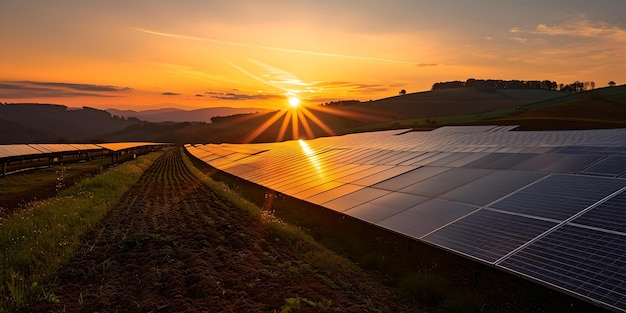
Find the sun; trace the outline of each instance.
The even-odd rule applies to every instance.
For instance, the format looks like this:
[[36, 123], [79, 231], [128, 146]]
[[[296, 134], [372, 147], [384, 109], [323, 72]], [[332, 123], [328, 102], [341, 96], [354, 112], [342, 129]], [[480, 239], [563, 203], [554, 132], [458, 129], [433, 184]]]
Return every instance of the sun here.
[[289, 105], [293, 108], [297, 108], [300, 104], [301, 102], [299, 98], [295, 97], [291, 96], [293, 97], [289, 97], [288, 100]]

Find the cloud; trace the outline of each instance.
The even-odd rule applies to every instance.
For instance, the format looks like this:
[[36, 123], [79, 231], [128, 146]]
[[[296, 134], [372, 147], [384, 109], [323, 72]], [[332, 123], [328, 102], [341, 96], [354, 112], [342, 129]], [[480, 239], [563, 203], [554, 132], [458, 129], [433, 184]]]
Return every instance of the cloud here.
[[163, 92], [162, 95], [169, 96], [176, 96], [180, 95], [179, 93], [171, 92]]
[[525, 60], [532, 63], [547, 62], [558, 62], [563, 66], [573, 60], [578, 61], [585, 59], [585, 67], [592, 67], [601, 68], [613, 60], [622, 59], [626, 56], [624, 45], [626, 41], [626, 30], [600, 20], [590, 20], [584, 15], [579, 15], [573, 18], [555, 24], [540, 23], [528, 28], [516, 27], [509, 29], [515, 36], [509, 39], [532, 44], [534, 51]]
[[431, 67], [438, 66], [438, 64], [428, 63], [420, 63], [415, 65], [417, 66], [415, 67]]
[[132, 89], [128, 87], [122, 87], [107, 85], [83, 84], [70, 83], [54, 82], [25, 82], [33, 85], [42, 86], [46, 86], [64, 88], [83, 91], [106, 92], [132, 91]]
[[313, 86], [322, 89], [346, 89], [352, 92], [377, 92], [384, 91], [388, 90], [387, 86], [379, 84], [368, 84], [351, 82], [337, 81], [329, 81], [327, 82], [318, 82], [313, 84]]
[[204, 97], [204, 95], [200, 94], [196, 94], [195, 97]]
[[581, 20], [572, 21], [559, 25], [553, 25], [539, 24], [532, 33], [555, 36], [556, 35], [584, 37], [592, 37], [596, 38], [598, 37], [622, 41], [626, 41], [626, 30], [620, 28], [616, 26], [612, 26], [602, 21], [593, 21], [585, 19]]
[[211, 99], [226, 100], [235, 100], [233, 101], [242, 100], [262, 100], [277, 99], [281, 99], [285, 98], [284, 96], [269, 94], [259, 94], [253, 95], [233, 93], [210, 92], [206, 92], [203, 94], [210, 95]]
[[91, 97], [119, 97], [121, 93], [132, 91], [132, 88], [107, 85], [83, 84], [59, 82], [44, 82], [22, 81], [0, 81], [0, 97], [17, 99], [36, 98], [78, 97], [88, 96]]
[[140, 28], [132, 28], [133, 30], [153, 35], [189, 40], [209, 42], [218, 44], [243, 47], [249, 47], [268, 50], [310, 55], [345, 58], [352, 59], [384, 62], [399, 63], [413, 63], [413, 62], [404, 60], [390, 59], [365, 56], [351, 55], [324, 52], [303, 50], [266, 46], [253, 44], [242, 42], [220, 40], [204, 37], [191, 36], [171, 33], [161, 32]]
[[599, 38], [620, 41], [626, 41], [626, 30], [614, 25], [611, 25], [603, 21], [596, 21], [588, 19], [583, 15], [569, 20], [559, 24], [551, 25], [540, 23], [535, 28], [527, 30], [516, 27], [510, 29], [510, 33], [527, 33], [540, 35], [557, 36], [582, 37], [589, 38]]

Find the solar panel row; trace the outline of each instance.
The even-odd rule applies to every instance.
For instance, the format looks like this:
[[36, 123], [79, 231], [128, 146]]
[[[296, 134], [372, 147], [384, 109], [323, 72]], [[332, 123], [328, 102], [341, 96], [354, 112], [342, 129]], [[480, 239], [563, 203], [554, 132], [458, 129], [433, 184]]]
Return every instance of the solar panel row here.
[[[266, 144], [186, 146], [192, 155], [219, 169], [287, 195], [322, 206], [488, 264], [517, 273], [618, 310], [626, 310], [626, 287], [623, 275], [626, 271], [626, 197], [623, 191], [626, 186], [626, 130], [559, 131], [555, 132], [511, 132], [509, 127], [444, 127], [431, 132], [389, 131]], [[597, 261], [600, 252], [593, 246], [600, 247], [607, 252]], [[561, 261], [574, 260], [573, 253], [577, 259], [561, 267]]]
[[88, 144], [24, 144], [4, 145], [0, 145], [0, 158], [5, 158], [26, 156], [43, 154], [58, 153], [65, 153], [75, 151], [100, 150], [105, 149], [115, 151], [146, 146], [159, 145], [164, 145], [163, 143], [141, 142], [124, 142], [120, 143]]

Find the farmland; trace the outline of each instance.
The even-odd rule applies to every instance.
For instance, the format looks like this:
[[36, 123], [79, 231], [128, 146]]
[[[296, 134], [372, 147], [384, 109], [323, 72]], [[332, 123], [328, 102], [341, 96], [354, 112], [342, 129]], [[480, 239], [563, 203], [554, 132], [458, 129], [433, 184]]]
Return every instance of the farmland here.
[[[242, 209], [246, 204], [232, 204], [243, 201], [225, 191], [217, 192], [219, 185], [210, 188], [187, 166], [178, 149], [172, 149], [157, 159], [98, 223], [88, 229], [69, 260], [56, 271], [50, 271], [45, 293], [33, 294], [20, 305], [28, 311], [94, 311], [98, 310], [143, 311], [271, 311], [300, 306], [302, 310], [354, 311], [413, 311], [417, 309], [379, 283], [377, 276], [368, 274], [349, 261], [330, 252], [294, 227], [281, 222], [253, 207], [247, 210]], [[5, 294], [5, 300], [13, 299]]]

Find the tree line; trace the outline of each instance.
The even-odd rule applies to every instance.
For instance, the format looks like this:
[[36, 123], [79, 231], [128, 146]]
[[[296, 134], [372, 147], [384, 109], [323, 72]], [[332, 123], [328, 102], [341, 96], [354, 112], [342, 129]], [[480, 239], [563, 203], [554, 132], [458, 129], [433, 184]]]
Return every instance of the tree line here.
[[568, 84], [558, 83], [554, 81], [546, 80], [511, 80], [489, 79], [478, 79], [470, 78], [465, 81], [458, 81], [438, 82], [433, 85], [431, 90], [437, 90], [467, 87], [472, 87], [480, 89], [540, 89], [556, 91], [579, 92], [589, 90], [595, 88], [595, 82], [591, 81], [586, 81], [584, 82], [578, 81]]

